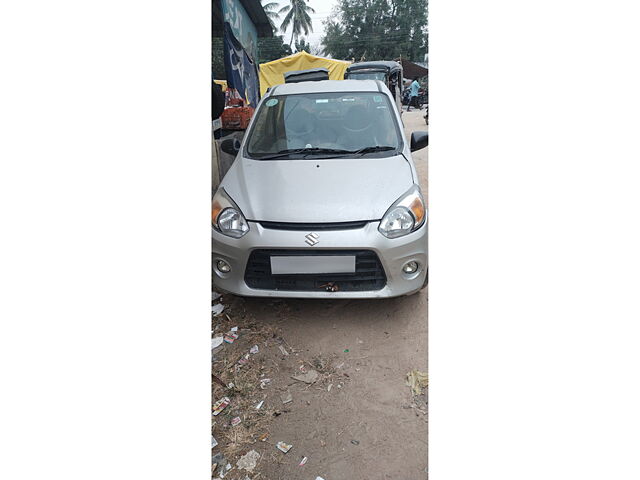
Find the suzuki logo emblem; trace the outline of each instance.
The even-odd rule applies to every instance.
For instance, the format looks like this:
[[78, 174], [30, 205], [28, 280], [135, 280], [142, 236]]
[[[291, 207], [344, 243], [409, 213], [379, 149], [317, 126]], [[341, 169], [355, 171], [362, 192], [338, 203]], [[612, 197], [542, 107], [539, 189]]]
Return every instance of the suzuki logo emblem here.
[[305, 236], [306, 240], [306, 243], [310, 246], [314, 246], [319, 243], [319, 235], [315, 233], [310, 233]]

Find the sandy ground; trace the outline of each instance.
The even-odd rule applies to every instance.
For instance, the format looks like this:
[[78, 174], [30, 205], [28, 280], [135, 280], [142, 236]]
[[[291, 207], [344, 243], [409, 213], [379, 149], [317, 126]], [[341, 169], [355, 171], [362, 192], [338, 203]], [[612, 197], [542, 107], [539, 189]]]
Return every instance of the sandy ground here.
[[[427, 433], [426, 396], [421, 396], [416, 402], [405, 382], [407, 372], [413, 369], [427, 371], [427, 290], [413, 296], [387, 300], [341, 301], [243, 299], [243, 304], [250, 316], [280, 330], [285, 341], [297, 354], [281, 355], [278, 362], [278, 372], [272, 380], [272, 400], [282, 411], [270, 424], [269, 447], [261, 448], [260, 479], [314, 480], [318, 475], [327, 480], [372, 480], [383, 479], [406, 480], [425, 480], [427, 476]], [[328, 363], [331, 374], [313, 386], [291, 380], [301, 362], [312, 362], [317, 356]], [[421, 112], [413, 111], [403, 115], [407, 138], [412, 131], [427, 129]], [[427, 192], [427, 148], [413, 155], [425, 196]], [[294, 446], [286, 455], [273, 448], [273, 443], [281, 440]], [[294, 400], [284, 406], [279, 400], [279, 395], [288, 388]], [[298, 465], [303, 456], [309, 457], [305, 466]]]

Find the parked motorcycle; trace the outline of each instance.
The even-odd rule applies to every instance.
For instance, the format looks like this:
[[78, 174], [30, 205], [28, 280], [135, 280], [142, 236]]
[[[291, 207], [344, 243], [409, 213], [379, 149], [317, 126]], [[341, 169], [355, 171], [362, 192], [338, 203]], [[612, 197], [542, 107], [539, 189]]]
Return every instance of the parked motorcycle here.
[[[428, 94], [426, 89], [422, 88], [418, 91], [417, 104], [417, 108], [421, 109], [423, 105], [428, 104]], [[402, 100], [402, 105], [408, 106], [410, 102], [410, 88], [408, 87], [403, 91]]]

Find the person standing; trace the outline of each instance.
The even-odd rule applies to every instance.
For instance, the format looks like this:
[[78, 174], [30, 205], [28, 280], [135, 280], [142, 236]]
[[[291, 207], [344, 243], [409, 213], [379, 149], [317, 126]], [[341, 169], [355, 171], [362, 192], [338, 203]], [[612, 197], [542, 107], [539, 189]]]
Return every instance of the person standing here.
[[410, 109], [412, 105], [416, 108], [418, 108], [418, 104], [417, 102], [420, 85], [419, 86], [418, 79], [419, 77], [415, 76], [413, 81], [410, 85], [410, 99], [409, 104], [407, 109], [407, 113]]

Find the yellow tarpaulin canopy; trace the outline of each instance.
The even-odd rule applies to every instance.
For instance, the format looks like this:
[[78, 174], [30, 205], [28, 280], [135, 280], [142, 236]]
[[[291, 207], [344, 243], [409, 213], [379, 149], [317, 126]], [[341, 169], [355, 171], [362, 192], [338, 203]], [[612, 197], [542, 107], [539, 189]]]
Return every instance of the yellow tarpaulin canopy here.
[[329, 78], [332, 80], [340, 80], [344, 79], [344, 74], [350, 62], [336, 60], [315, 56], [304, 51], [273, 61], [261, 64], [259, 70], [260, 85], [261, 95], [263, 95], [269, 87], [284, 83], [284, 73], [291, 71], [295, 71], [316, 68], [327, 68], [329, 71]]

